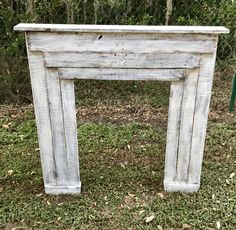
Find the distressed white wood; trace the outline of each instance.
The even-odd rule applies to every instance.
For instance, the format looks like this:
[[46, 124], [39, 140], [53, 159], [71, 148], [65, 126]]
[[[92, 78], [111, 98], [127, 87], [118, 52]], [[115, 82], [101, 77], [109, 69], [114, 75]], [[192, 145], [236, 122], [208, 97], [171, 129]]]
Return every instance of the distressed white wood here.
[[[166, 68], [164, 69], [173, 68], [194, 68], [199, 67], [199, 64], [201, 56], [192, 54], [193, 55], [185, 54], [153, 54], [143, 53], [142, 55], [135, 53], [120, 52], [116, 53], [94, 52], [46, 52], [44, 55], [45, 67], [67, 67], [80, 68], [84, 67], [93, 68], [135, 68], [139, 69], [154, 68]], [[86, 59], [84, 58], [86, 55]]]
[[229, 33], [229, 30], [224, 27], [220, 26], [157, 26], [127, 25], [89, 25], [67, 24], [46, 24], [24, 23], [20, 23], [14, 27], [14, 30], [19, 31], [39, 31], [54, 32], [52, 31], [61, 32], [84, 32], [82, 33], [89, 32], [100, 32], [117, 33], [121, 32], [128, 33], [181, 33], [189, 33], [193, 34], [206, 33], [212, 34], [213, 33], [219, 34], [220, 33]]
[[54, 158], [56, 169], [55, 173], [56, 181], [56, 185], [46, 187], [46, 192], [51, 194], [66, 193], [75, 193], [80, 191], [81, 185], [79, 175], [79, 167], [77, 147], [77, 134], [76, 117], [74, 97], [74, 86], [73, 82], [66, 80], [60, 80], [58, 76], [58, 70], [55, 68], [46, 68], [47, 85], [48, 97], [48, 101], [50, 116]]
[[60, 81], [58, 77], [58, 73], [57, 69], [53, 68], [47, 68], [46, 71], [47, 80], [48, 98], [49, 108], [50, 112], [51, 128], [53, 136], [53, 140], [54, 152], [56, 167], [57, 184], [62, 186], [68, 184], [66, 183], [69, 179], [68, 174], [68, 169], [66, 147], [65, 136], [63, 116], [63, 111], [61, 94]]
[[194, 184], [185, 182], [177, 181], [179, 182], [173, 181], [169, 181], [165, 180], [164, 183], [164, 185], [165, 191], [172, 192], [197, 192], [199, 190], [200, 184]]
[[125, 69], [91, 68], [59, 68], [59, 78], [64, 79], [79, 79], [112, 80], [149, 80], [172, 81], [177, 81], [184, 78], [184, 74], [185, 70], [179, 69]]
[[44, 179], [46, 193], [57, 194], [67, 193], [76, 194], [80, 193], [81, 185], [79, 171], [76, 114], [75, 110], [74, 79], [128, 80], [160, 80], [171, 81], [171, 84], [165, 166], [165, 174], [164, 187], [166, 191], [176, 191], [193, 192], [199, 190], [201, 169], [210, 99], [216, 54], [217, 39], [218, 33], [229, 33], [225, 27], [193, 27], [133, 26], [74, 25], [23, 24], [18, 24], [14, 30], [27, 31], [27, 47], [35, 109]]
[[193, 132], [191, 150], [191, 154], [189, 166], [189, 170], [188, 183], [195, 184], [200, 184], [200, 179], [203, 156], [205, 141], [207, 124], [208, 116], [210, 101], [214, 72], [216, 55], [216, 50], [213, 54], [207, 55], [203, 55], [201, 63], [201, 67], [199, 70], [199, 75], [200, 75], [198, 84], [196, 102], [193, 127]]
[[[140, 41], [140, 39], [136, 40], [130, 40], [122, 38], [118, 40], [109, 40], [109, 41], [101, 39], [91, 40], [92, 39], [84, 40], [80, 40], [79, 35], [75, 36], [63, 36], [59, 39], [57, 39], [57, 33], [53, 36], [47, 36], [41, 39], [38, 37], [28, 35], [28, 46], [31, 51], [39, 51], [52, 52], [56, 51], [73, 52], [115, 52], [144, 53], [212, 53], [215, 49], [215, 40], [197, 40], [193, 41], [183, 40], [144, 40]], [[57, 40], [57, 42], [53, 41]]]
[[218, 36], [217, 34], [200, 34], [182, 33], [178, 34], [174, 33], [150, 33], [152, 34], [146, 33], [103, 33], [95, 32], [95, 31], [91, 33], [77, 32], [66, 33], [64, 32], [27, 32], [27, 34], [30, 39], [33, 43], [42, 40], [48, 41], [52, 41], [55, 37], [56, 36], [58, 40], [66, 40], [70, 39], [71, 41], [80, 40], [86, 41], [88, 40], [92, 41], [101, 40], [109, 41], [114, 40], [114, 41], [125, 40], [130, 40], [128, 41], [137, 40], [142, 40], [140, 41], [146, 40], [150, 41], [151, 40], [165, 40], [188, 41], [204, 41], [209, 40], [216, 41]]
[[58, 186], [50, 186], [50, 185], [46, 187], [45, 188], [45, 192], [48, 194], [56, 195], [65, 194], [71, 194], [76, 195], [80, 194], [81, 190], [81, 183], [80, 181], [76, 184], [78, 185], [73, 185], [69, 186], [71, 185], [60, 186], [56, 185]]
[[176, 171], [177, 159], [179, 144], [179, 136], [180, 128], [181, 114], [183, 97], [184, 85], [184, 81], [178, 81], [176, 82], [172, 82], [171, 85], [170, 93], [169, 108], [168, 117], [167, 138], [166, 148], [165, 163], [165, 183], [172, 182], [176, 177]]
[[77, 133], [76, 113], [75, 104], [74, 84], [74, 80], [61, 80], [61, 94], [62, 98], [63, 116], [64, 128], [65, 132], [66, 146], [66, 153], [67, 153], [66, 157], [68, 169], [68, 179], [70, 183], [70, 184], [75, 185], [80, 181], [79, 172], [78, 146]]
[[44, 65], [43, 60], [42, 53], [38, 52], [32, 52], [28, 51], [29, 66], [30, 72], [32, 92], [33, 93], [34, 107], [36, 120], [41, 159], [45, 188], [49, 185], [56, 186], [56, 169], [54, 156], [53, 152], [52, 133], [51, 128], [49, 107], [48, 103], [47, 88], [47, 84]]
[[198, 69], [188, 70], [188, 75], [185, 80], [184, 85], [181, 116], [179, 135], [179, 142], [177, 158], [176, 175], [176, 181], [186, 182], [186, 181], [188, 177], [188, 168], [190, 159], [191, 151], [192, 136], [193, 126], [193, 122], [195, 110], [195, 105], [197, 89], [198, 79]]

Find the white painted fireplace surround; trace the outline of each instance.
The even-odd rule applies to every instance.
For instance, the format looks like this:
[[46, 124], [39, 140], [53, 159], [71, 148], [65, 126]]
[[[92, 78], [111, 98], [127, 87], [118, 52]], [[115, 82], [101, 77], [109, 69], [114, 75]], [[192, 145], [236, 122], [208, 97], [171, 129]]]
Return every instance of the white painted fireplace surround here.
[[164, 190], [169, 191], [178, 191], [191, 192], [198, 191], [200, 184], [200, 179], [211, 91], [214, 72], [218, 34], [230, 32], [223, 27], [173, 26], [130, 26], [108, 25], [72, 25], [50, 24], [19, 24], [13, 29], [25, 32], [36, 119], [45, 188], [46, 193], [53, 194], [61, 194], [65, 193], [74, 194], [80, 193], [81, 189], [79, 170], [77, 131], [74, 88], [74, 79], [128, 80], [150, 80], [171, 81], [165, 165]]

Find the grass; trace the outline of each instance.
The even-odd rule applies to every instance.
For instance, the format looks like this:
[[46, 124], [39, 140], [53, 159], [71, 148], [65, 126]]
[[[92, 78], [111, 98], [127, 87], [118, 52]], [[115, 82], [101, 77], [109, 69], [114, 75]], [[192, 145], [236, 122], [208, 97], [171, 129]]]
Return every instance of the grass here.
[[[3, 106], [0, 111], [0, 229], [191, 229], [218, 229], [232, 229], [236, 229], [236, 191], [236, 174], [234, 177], [236, 162], [236, 142], [235, 138], [236, 126], [235, 114], [227, 113], [227, 102], [230, 89], [229, 83], [222, 81], [216, 81], [214, 88], [209, 121], [202, 175], [202, 184], [199, 192], [191, 194], [179, 193], [164, 193], [163, 188], [163, 177], [167, 114], [169, 89], [166, 83], [120, 82], [115, 83], [108, 82], [82, 81], [77, 85], [78, 125], [82, 187], [82, 194], [78, 196], [51, 196], [44, 194], [36, 129], [32, 106], [21, 107]], [[154, 217], [152, 221], [146, 223], [146, 217]]]

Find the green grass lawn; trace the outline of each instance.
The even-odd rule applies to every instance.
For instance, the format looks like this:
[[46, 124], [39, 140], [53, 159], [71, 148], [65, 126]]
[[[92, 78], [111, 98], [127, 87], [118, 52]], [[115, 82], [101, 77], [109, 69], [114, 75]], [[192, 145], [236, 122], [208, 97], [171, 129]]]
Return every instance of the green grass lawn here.
[[227, 82], [217, 81], [214, 87], [213, 96], [209, 118], [208, 129], [202, 175], [201, 187], [198, 193], [189, 194], [181, 193], [164, 193], [163, 188], [163, 177], [169, 88], [167, 83], [119, 82], [114, 83], [108, 82], [82, 81], [77, 85], [78, 127], [82, 189], [82, 193], [78, 196], [49, 196], [44, 193], [36, 129], [32, 106], [19, 107], [7, 106], [2, 106], [0, 110], [0, 229], [138, 229], [236, 229], [236, 155], [236, 123], [235, 114], [227, 113], [230, 86]]

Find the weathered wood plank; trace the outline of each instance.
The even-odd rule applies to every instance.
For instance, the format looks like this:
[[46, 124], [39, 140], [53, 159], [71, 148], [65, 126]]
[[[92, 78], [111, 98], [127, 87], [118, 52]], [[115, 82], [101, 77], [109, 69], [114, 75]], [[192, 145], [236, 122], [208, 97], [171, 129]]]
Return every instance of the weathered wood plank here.
[[203, 33], [217, 33], [215, 34], [224, 33], [229, 33], [229, 30], [224, 27], [220, 26], [157, 26], [127, 25], [89, 25], [67, 24], [47, 24], [25, 23], [21, 23], [14, 27], [14, 30], [21, 31], [42, 31], [51, 32], [55, 31], [72, 32], [106, 32], [121, 33], [119, 32], [126, 33], [192, 33], [196, 34]]
[[164, 184], [165, 182], [164, 187], [165, 185], [165, 191], [170, 192], [197, 192], [199, 190], [200, 184], [191, 184], [186, 182], [174, 181], [168, 181], [168, 182], [167, 184], [165, 180]]
[[216, 55], [216, 50], [213, 54], [203, 55], [203, 60], [202, 58], [201, 65], [199, 75], [199, 79], [197, 91], [196, 106], [193, 123], [193, 133], [191, 150], [191, 154], [189, 167], [189, 171], [188, 182], [195, 184], [200, 184], [200, 179], [204, 148], [207, 125], [208, 115], [210, 102], [212, 85], [214, 74], [215, 61]]
[[28, 35], [28, 41], [29, 49], [33, 51], [53, 51], [92, 52], [118, 52], [141, 53], [212, 53], [215, 48], [215, 40], [201, 40], [193, 41], [183, 40], [185, 41], [177, 40], [142, 40], [144, 41], [136, 40], [128, 40], [124, 39], [116, 40], [112, 39], [108, 42], [107, 40], [100, 39], [94, 40], [82, 40], [77, 38], [80, 36], [62, 36], [59, 39], [57, 35], [51, 36], [45, 36], [41, 39], [36, 36], [32, 36]]
[[58, 77], [58, 73], [57, 69], [53, 68], [46, 68], [46, 74], [48, 90], [48, 101], [50, 114], [51, 126], [53, 141], [53, 148], [56, 166], [57, 185], [61, 186], [68, 185], [69, 178], [68, 177], [68, 166], [66, 149], [65, 134], [63, 116], [63, 112], [61, 96], [60, 80]]
[[184, 81], [180, 81], [178, 82], [172, 82], [171, 85], [170, 93], [169, 106], [168, 118], [167, 139], [166, 147], [165, 164], [165, 178], [164, 185], [168, 184], [171, 182], [173, 182], [176, 176], [176, 172], [177, 158], [179, 143], [179, 133], [181, 116], [182, 104], [183, 97]]
[[110, 69], [106, 68], [102, 69], [98, 68], [59, 68], [59, 78], [64, 79], [84, 79], [107, 80], [149, 80], [172, 81], [178, 81], [184, 78], [184, 76], [185, 70], [181, 69]]
[[78, 149], [77, 130], [76, 115], [75, 102], [74, 85], [74, 81], [72, 80], [61, 80], [61, 94], [62, 98], [63, 116], [66, 145], [66, 146], [68, 170], [68, 174], [69, 184], [72, 185], [77, 185], [80, 180], [79, 175], [79, 168]]
[[198, 69], [191, 69], [193, 70], [188, 70], [188, 75], [184, 83], [184, 87], [182, 107], [181, 116], [180, 128], [179, 139], [179, 145], [177, 165], [177, 170], [176, 181], [186, 182], [188, 178], [188, 170], [191, 152], [192, 134], [193, 128], [193, 124], [195, 109], [195, 103], [196, 97], [199, 72]]
[[56, 168], [54, 158], [53, 149], [52, 136], [49, 107], [48, 104], [47, 85], [44, 66], [43, 61], [42, 53], [38, 52], [31, 52], [28, 50], [28, 56], [30, 73], [32, 90], [33, 97], [34, 103], [34, 107], [36, 120], [38, 137], [40, 150], [40, 154], [43, 172], [43, 175], [45, 187], [49, 186], [53, 186], [57, 184], [56, 172]]
[[36, 40], [41, 40], [45, 39], [46, 36], [48, 41], [49, 40], [53, 40], [56, 35], [59, 40], [68, 40], [68, 38], [72, 40], [72, 41], [77, 40], [85, 41], [90, 40], [90, 41], [103, 40], [107, 41], [114, 40], [114, 41], [127, 40], [131, 41], [134, 40], [139, 40], [141, 41], [146, 40], [150, 41], [151, 40], [166, 40], [187, 41], [185, 40], [192, 41], [204, 41], [209, 40], [216, 41], [217, 39], [217, 34], [178, 34], [170, 33], [166, 34], [158, 33], [149, 34], [145, 33], [100, 33], [96, 32], [92, 33], [74, 32], [73, 33], [55, 32], [27, 32], [28, 36], [31, 37], [32, 41]]
[[46, 193], [49, 194], [55, 195], [66, 194], [71, 194], [76, 195], [80, 194], [81, 190], [81, 182], [80, 182], [76, 185], [66, 185], [62, 186], [64, 185], [58, 186], [47, 186], [46, 189]]
[[153, 68], [166, 68], [164, 69], [173, 68], [192, 68], [199, 67], [200, 55], [188, 54], [153, 54], [143, 53], [142, 55], [134, 53], [128, 53], [124, 52], [120, 53], [90, 52], [45, 52], [44, 55], [45, 67], [65, 67], [90, 68], [136, 68], [140, 69]]

